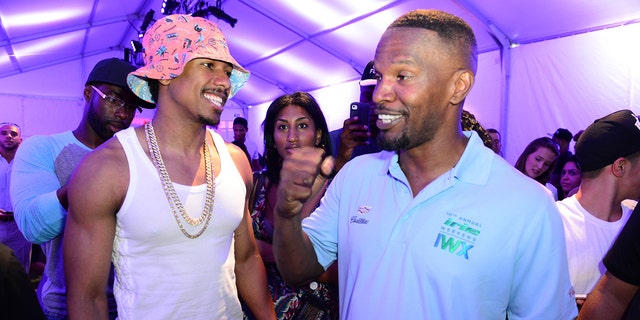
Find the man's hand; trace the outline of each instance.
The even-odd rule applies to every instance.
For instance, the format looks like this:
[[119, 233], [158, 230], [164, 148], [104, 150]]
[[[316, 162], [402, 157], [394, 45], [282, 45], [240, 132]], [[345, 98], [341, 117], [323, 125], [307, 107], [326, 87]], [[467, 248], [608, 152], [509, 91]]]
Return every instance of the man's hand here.
[[284, 160], [280, 174], [280, 181], [278, 187], [278, 194], [275, 212], [285, 218], [291, 218], [297, 216], [300, 212], [305, 202], [312, 196], [321, 190], [327, 178], [331, 174], [334, 163], [332, 156], [325, 157], [324, 149], [320, 148], [305, 147], [297, 149]]
[[354, 151], [355, 147], [366, 145], [371, 134], [368, 130], [368, 126], [357, 123], [359, 117], [354, 117], [344, 120], [343, 127], [340, 136], [340, 141], [337, 152], [336, 165], [336, 171], [339, 171], [344, 164], [350, 160]]

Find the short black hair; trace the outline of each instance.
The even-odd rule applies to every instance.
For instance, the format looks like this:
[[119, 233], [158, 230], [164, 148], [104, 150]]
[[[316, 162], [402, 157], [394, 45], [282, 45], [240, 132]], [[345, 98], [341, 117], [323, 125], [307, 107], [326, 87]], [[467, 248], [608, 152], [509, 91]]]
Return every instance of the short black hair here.
[[248, 128], [248, 123], [247, 119], [246, 119], [242, 117], [236, 117], [233, 122], [233, 125], [241, 125], [246, 128]]
[[455, 48], [461, 56], [466, 59], [471, 70], [476, 73], [478, 59], [477, 46], [475, 35], [471, 27], [461, 18], [443, 11], [430, 9], [417, 9], [409, 12], [400, 17], [390, 24], [389, 28], [401, 27], [416, 28], [420, 28], [436, 32], [441, 39], [446, 43], [450, 44], [451, 48]]

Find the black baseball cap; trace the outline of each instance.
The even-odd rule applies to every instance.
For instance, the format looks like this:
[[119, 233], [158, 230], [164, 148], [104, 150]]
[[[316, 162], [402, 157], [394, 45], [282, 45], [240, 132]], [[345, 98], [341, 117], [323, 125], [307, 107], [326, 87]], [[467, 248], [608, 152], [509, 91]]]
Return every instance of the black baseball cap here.
[[583, 171], [591, 171], [599, 169], [611, 164], [617, 159], [621, 157], [626, 157], [640, 151], [640, 122], [637, 116], [631, 111], [626, 109], [617, 111], [597, 120], [592, 124], [586, 128], [577, 141], [575, 148], [576, 157]]
[[378, 83], [377, 82], [376, 72], [373, 64], [373, 60], [367, 64], [367, 65], [364, 70], [360, 81], [359, 82], [360, 86], [374, 86]]
[[556, 138], [569, 142], [571, 141], [573, 137], [572, 133], [568, 130], [564, 128], [560, 128], [556, 130], [552, 137], [555, 138]]
[[[134, 71], [137, 69], [128, 62], [118, 58], [108, 58], [98, 62], [94, 67], [90, 73], [85, 84], [86, 85], [97, 83], [103, 83], [120, 87], [133, 93], [127, 83], [127, 77], [129, 73]], [[137, 104], [141, 107], [150, 109], [155, 108], [155, 105], [138, 98], [138, 96], [134, 94], [134, 95], [139, 101]]]

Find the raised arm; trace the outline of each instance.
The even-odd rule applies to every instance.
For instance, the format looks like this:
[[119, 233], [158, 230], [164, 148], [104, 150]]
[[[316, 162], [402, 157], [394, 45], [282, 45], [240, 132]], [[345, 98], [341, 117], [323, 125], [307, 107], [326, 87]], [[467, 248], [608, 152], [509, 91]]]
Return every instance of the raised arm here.
[[363, 146], [367, 144], [367, 141], [370, 135], [366, 126], [358, 123], [357, 118], [348, 118], [343, 123], [343, 127], [340, 133], [339, 140], [339, 144], [337, 147], [335, 162], [335, 172], [339, 171], [352, 157], [355, 148], [359, 146]]
[[266, 271], [253, 233], [251, 217], [247, 206], [249, 195], [253, 182], [252, 170], [244, 153], [234, 145], [227, 144], [231, 155], [245, 183], [247, 192], [245, 199], [244, 213], [242, 221], [234, 233], [235, 257], [236, 262], [235, 266], [236, 282], [238, 289], [240, 295], [257, 319], [275, 319], [275, 311], [272, 299], [268, 289]]
[[321, 191], [333, 167], [333, 159], [329, 157], [323, 159], [323, 150], [318, 148], [300, 148], [284, 160], [282, 167], [277, 199], [274, 214], [275, 227], [274, 236], [274, 251], [278, 268], [285, 281], [291, 285], [298, 285], [316, 278], [325, 271], [318, 261], [311, 241], [302, 229], [301, 223], [302, 219], [301, 212], [306, 201]]
[[[42, 136], [34, 136], [24, 141], [17, 152], [13, 162], [12, 176], [10, 189], [16, 222], [26, 239], [33, 243], [40, 244], [48, 241], [60, 235], [64, 228], [66, 213], [65, 208], [60, 202], [66, 202], [66, 177], [61, 183], [59, 175], [68, 177], [78, 162], [88, 151], [76, 145], [62, 146], [63, 142], [55, 138]], [[70, 153], [78, 154], [70, 160], [64, 157]], [[59, 200], [59, 193], [64, 198]]]
[[106, 291], [115, 231], [115, 214], [120, 207], [126, 191], [129, 178], [126, 159], [117, 140], [113, 139], [86, 157], [81, 163], [69, 184], [69, 211], [66, 224], [63, 248], [68, 295], [69, 319], [108, 319], [108, 312]]

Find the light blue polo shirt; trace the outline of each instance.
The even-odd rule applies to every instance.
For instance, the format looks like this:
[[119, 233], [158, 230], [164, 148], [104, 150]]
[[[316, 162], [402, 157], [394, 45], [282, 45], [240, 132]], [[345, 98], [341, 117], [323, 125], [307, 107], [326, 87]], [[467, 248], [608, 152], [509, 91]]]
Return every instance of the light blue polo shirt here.
[[522, 174], [484, 145], [475, 132], [465, 132], [469, 142], [456, 166], [429, 184], [414, 198], [406, 178], [399, 165], [397, 153], [387, 151], [357, 157], [346, 164], [331, 183], [318, 209], [303, 222], [303, 228], [313, 242], [319, 262], [326, 268], [337, 258], [339, 265], [340, 309], [341, 319], [505, 319], [506, 315], [511, 319], [570, 319], [578, 314], [569, 278], [562, 222], [555, 204], [543, 186]]

